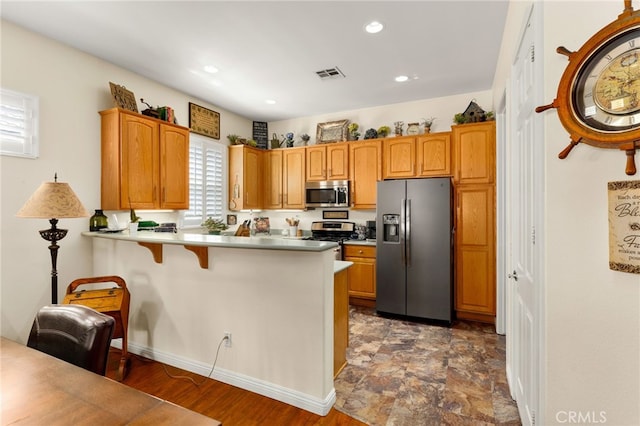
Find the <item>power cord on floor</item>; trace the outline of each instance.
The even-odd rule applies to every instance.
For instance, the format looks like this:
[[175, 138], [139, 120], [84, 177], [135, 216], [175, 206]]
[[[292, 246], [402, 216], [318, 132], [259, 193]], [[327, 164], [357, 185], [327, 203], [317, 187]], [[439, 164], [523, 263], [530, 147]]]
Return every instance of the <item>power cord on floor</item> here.
[[[166, 365], [164, 363], [160, 363], [166, 375], [171, 378], [176, 379], [186, 380], [192, 382], [195, 386], [199, 386], [205, 383], [206, 379], [210, 378], [210, 377], [214, 370], [219, 354], [219, 352], [223, 342], [229, 338], [226, 334], [221, 340], [218, 345], [214, 362], [211, 369], [209, 373], [203, 381], [197, 382], [191, 377], [182, 375], [174, 375], [169, 372]], [[134, 354], [137, 358], [143, 362], [155, 362], [155, 361], [147, 359], [136, 354]]]
[[229, 338], [225, 335], [221, 340], [218, 345], [214, 362], [211, 369], [209, 373], [203, 381], [197, 382], [191, 377], [187, 376], [179, 375], [172, 375], [168, 370], [164, 363], [161, 364], [165, 372], [170, 378], [187, 380], [191, 382], [196, 386], [200, 386], [206, 382], [206, 379], [210, 378], [210, 377], [214, 370], [218, 358], [219, 352], [223, 342]]

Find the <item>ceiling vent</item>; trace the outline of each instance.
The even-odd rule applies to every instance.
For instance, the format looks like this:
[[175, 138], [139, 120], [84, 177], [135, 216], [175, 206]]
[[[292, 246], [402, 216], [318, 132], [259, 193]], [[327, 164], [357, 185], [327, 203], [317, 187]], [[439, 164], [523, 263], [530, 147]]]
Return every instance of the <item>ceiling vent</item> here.
[[321, 80], [338, 79], [346, 77], [342, 71], [336, 66], [337, 67], [322, 70], [318, 71], [316, 71], [316, 73], [319, 77]]

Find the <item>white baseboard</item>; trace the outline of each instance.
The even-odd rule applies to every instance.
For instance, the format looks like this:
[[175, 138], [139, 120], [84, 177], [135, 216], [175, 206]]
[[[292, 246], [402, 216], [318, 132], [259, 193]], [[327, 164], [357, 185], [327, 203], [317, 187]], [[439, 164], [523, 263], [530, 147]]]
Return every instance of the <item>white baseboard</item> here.
[[[221, 368], [216, 367], [213, 372], [213, 379], [274, 399], [321, 416], [326, 416], [337, 400], [334, 387], [324, 400], [319, 399], [310, 395], [275, 384]], [[211, 371], [211, 365], [176, 356], [172, 354], [155, 350], [151, 348], [129, 343], [129, 352], [188, 371], [207, 377]], [[123, 344], [120, 338], [112, 342], [112, 346], [121, 349]]]

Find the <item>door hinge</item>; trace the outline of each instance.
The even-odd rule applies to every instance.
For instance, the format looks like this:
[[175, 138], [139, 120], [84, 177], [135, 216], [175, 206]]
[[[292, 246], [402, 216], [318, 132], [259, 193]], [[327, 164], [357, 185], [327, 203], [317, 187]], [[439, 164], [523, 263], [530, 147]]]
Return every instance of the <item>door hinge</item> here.
[[535, 60], [535, 47], [536, 46], [532, 45], [530, 47], [530, 61], [533, 63]]
[[535, 426], [536, 422], [535, 411], [532, 410], [531, 417], [531, 425], [534, 426]]
[[532, 245], [535, 245], [536, 241], [536, 233], [535, 226], [532, 227], [531, 235], [531, 239]]

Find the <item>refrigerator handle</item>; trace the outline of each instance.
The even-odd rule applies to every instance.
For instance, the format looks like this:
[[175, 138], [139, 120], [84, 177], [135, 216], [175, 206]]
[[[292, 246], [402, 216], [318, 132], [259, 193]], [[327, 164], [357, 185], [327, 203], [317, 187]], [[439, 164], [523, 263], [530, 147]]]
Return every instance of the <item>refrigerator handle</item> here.
[[404, 202], [406, 203], [404, 219], [405, 227], [405, 251], [406, 255], [405, 266], [411, 266], [411, 199], [408, 199]]
[[406, 199], [402, 199], [401, 203], [400, 222], [399, 224], [400, 226], [399, 232], [400, 236], [400, 246], [402, 262], [402, 265], [405, 266], [407, 261], [406, 256], [405, 249], [406, 245], [405, 232], [405, 228], [406, 222], [405, 224], [406, 210]]

